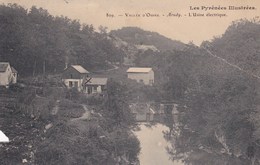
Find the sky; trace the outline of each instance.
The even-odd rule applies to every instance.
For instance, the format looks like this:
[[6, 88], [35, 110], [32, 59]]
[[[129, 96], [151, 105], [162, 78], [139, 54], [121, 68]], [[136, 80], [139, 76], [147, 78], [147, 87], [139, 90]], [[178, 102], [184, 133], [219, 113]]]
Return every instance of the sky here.
[[[100, 25], [108, 27], [108, 30], [113, 30], [128, 26], [134, 26], [139, 27], [145, 30], [157, 32], [169, 38], [187, 43], [192, 42], [198, 46], [203, 40], [210, 40], [216, 37], [220, 37], [231, 23], [236, 20], [245, 18], [250, 19], [260, 15], [260, 0], [0, 0], [0, 4], [15, 3], [29, 9], [33, 6], [41, 7], [48, 10], [51, 15], [58, 16], [62, 15], [72, 19], [78, 19], [81, 23], [92, 24], [97, 30]], [[229, 6], [246, 6], [255, 7], [255, 10], [228, 10], [228, 5]], [[201, 6], [210, 7], [226, 7], [227, 10], [211, 10], [207, 11]], [[225, 14], [227, 15], [222, 17], [214, 16], [209, 17], [205, 15], [209, 13], [212, 14]], [[159, 15], [159, 17], [144, 16], [142, 15], [148, 13], [154, 15]], [[175, 14], [176, 15], [180, 13], [181, 17], [172, 16], [167, 17], [169, 13]], [[126, 14], [139, 15], [139, 17], [127, 17]], [[194, 17], [193, 13], [205, 14], [203, 16], [198, 16]], [[112, 14], [115, 17], [111, 17]]]

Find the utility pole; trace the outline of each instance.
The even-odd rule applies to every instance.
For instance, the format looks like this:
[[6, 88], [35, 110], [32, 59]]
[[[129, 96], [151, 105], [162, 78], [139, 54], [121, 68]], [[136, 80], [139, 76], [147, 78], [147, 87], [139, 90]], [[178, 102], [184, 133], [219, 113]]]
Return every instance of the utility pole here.
[[45, 84], [45, 80], [46, 76], [45, 78], [46, 65], [45, 67], [46, 63], [45, 59], [44, 58], [43, 65], [43, 86], [42, 91], [43, 89], [43, 94], [45, 97], [45, 88], [44, 90]]

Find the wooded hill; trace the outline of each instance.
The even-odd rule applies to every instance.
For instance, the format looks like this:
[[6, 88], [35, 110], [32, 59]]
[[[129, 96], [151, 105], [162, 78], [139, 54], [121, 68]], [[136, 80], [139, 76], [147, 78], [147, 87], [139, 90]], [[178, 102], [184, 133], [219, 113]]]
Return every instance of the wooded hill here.
[[259, 70], [260, 72], [259, 58], [260, 46], [259, 48], [260, 22], [256, 18], [255, 20], [241, 20], [233, 23], [221, 37], [217, 38], [210, 42], [204, 42], [200, 48], [189, 43], [184, 50], [176, 50], [164, 52], [158, 52], [146, 51], [135, 61], [138, 66], [153, 66], [157, 77], [156, 87], [160, 89], [161, 93], [160, 98], [167, 101], [174, 101], [178, 102], [180, 115], [179, 120], [179, 127], [173, 127], [175, 121], [169, 119], [166, 124], [171, 129], [168, 133], [172, 138], [173, 147], [168, 150], [173, 159], [183, 159], [187, 164], [198, 165], [213, 165], [226, 164], [247, 165], [259, 162], [260, 148], [260, 126], [259, 122], [260, 116], [259, 103], [260, 97], [260, 88]]
[[25, 75], [42, 74], [43, 72], [50, 73], [57, 73], [63, 70], [66, 64], [79, 64], [89, 69], [89, 70], [102, 69], [108, 67], [106, 61], [116, 62], [120, 62], [123, 52], [116, 48], [114, 46], [107, 38], [107, 34], [96, 32], [92, 25], [82, 24], [77, 20], [72, 20], [63, 16], [55, 17], [51, 15], [45, 9], [33, 7], [29, 10], [27, 10], [22, 7], [15, 4], [10, 4], [8, 5], [0, 5], [0, 61], [8, 61], [19, 71], [20, 75]]
[[137, 45], [152, 45], [154, 46], [161, 51], [171, 50], [175, 49], [180, 50], [184, 48], [186, 46], [182, 42], [175, 40], [170, 39], [164, 36], [159, 34], [159, 33], [147, 31], [139, 28], [137, 27], [123, 27], [123, 28], [116, 30], [112, 30], [109, 35], [113, 35], [129, 43]]
[[221, 57], [234, 64], [235, 64], [248, 71], [259, 76], [260, 74], [260, 45], [260, 24], [259, 19], [255, 19], [251, 21], [247, 20], [239, 20], [235, 22], [228, 28], [223, 36], [219, 38], [215, 38], [209, 45], [205, 41], [201, 46], [207, 47], [207, 48], [220, 57]]

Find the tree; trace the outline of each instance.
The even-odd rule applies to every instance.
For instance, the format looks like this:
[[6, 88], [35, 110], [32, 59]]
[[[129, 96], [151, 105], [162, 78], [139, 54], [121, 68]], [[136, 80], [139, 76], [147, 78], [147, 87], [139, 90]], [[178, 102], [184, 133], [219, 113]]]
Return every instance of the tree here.
[[131, 126], [135, 126], [135, 123], [133, 115], [130, 111], [126, 98], [126, 86], [119, 84], [119, 83], [112, 80], [110, 80], [108, 81], [107, 90], [107, 98], [104, 109], [105, 113], [106, 114], [108, 118], [112, 119], [110, 124], [109, 122], [108, 125], [108, 126], [112, 128], [112, 129], [117, 127], [124, 128], [130, 128]]

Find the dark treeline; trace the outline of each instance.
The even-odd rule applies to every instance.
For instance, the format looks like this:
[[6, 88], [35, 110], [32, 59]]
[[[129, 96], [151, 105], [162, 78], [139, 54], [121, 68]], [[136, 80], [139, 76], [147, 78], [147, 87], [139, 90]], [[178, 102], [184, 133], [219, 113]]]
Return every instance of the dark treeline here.
[[[178, 122], [179, 126], [170, 128], [168, 135], [170, 134], [173, 147], [168, 150], [173, 159], [183, 159], [187, 164], [198, 165], [214, 165], [225, 164], [238, 165], [259, 164], [260, 150], [259, 117], [260, 119], [259, 104], [259, 88], [260, 79], [255, 76], [260, 71], [259, 64], [259, 53], [260, 49], [259, 45], [260, 25], [258, 20], [240, 20], [232, 24], [222, 37], [216, 38], [211, 42], [204, 42], [200, 48], [192, 44], [187, 45], [185, 49], [180, 51], [172, 51], [160, 53], [156, 53], [151, 51], [143, 53], [136, 61], [137, 65], [142, 66], [147, 66], [152, 65], [156, 72], [157, 78], [157, 84], [162, 91], [162, 99], [170, 101], [177, 101], [179, 106], [178, 109], [180, 113]], [[206, 48], [211, 51], [216, 57], [204, 49]], [[243, 69], [238, 69], [234, 64]], [[222, 57], [223, 59], [217, 58]]]
[[15, 4], [0, 5], [0, 61], [9, 61], [18, 71], [21, 75], [32, 75], [41, 74], [44, 72], [53, 73], [61, 71], [65, 68], [66, 64], [79, 64], [90, 70], [100, 69], [107, 66], [106, 60], [113, 62], [119, 62], [121, 58], [122, 52], [114, 47], [112, 43], [108, 41], [105, 31], [101, 33], [97, 33], [92, 25], [80, 24], [78, 20], [72, 20], [66, 17], [61, 16], [59, 17], [55, 17], [51, 15], [45, 9], [33, 7], [29, 10]]

